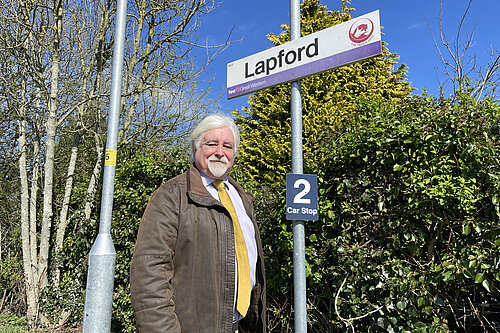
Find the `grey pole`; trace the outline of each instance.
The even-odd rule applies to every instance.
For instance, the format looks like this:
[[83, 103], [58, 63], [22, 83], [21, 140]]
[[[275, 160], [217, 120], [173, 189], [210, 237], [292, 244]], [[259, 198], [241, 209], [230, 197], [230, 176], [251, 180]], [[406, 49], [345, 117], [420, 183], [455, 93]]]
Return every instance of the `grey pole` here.
[[[296, 333], [307, 333], [306, 283], [305, 258], [305, 234], [304, 221], [292, 221], [293, 225], [293, 254], [294, 276], [294, 324]], [[291, 140], [292, 174], [303, 174], [302, 128], [301, 82], [299, 80], [291, 83]], [[300, 28], [300, 0], [290, 0], [290, 36], [292, 41], [301, 37]]]
[[121, 88], [124, 48], [127, 0], [118, 0], [116, 16], [115, 36], [113, 62], [110, 103], [107, 132], [106, 155], [104, 170], [99, 229], [98, 235], [89, 253], [87, 281], [83, 323], [83, 333], [100, 333], [111, 332], [111, 320], [116, 254], [110, 233], [111, 228], [116, 160], [119, 117], [121, 101]]

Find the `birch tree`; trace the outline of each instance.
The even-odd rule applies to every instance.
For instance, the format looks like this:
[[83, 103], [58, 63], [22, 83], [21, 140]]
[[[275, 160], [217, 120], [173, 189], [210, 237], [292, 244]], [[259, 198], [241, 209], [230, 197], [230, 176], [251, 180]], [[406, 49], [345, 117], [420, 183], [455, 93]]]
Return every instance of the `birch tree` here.
[[[117, 1], [9, 0], [0, 6], [2, 16], [0, 20], [1, 86], [1, 112], [12, 115], [5, 122], [16, 127], [16, 156], [19, 173], [20, 203], [19, 223], [21, 234], [28, 323], [32, 327], [43, 317], [39, 310], [39, 300], [42, 290], [50, 284], [52, 288], [58, 288], [62, 272], [56, 258], [63, 248], [68, 226], [72, 223], [84, 223], [90, 219], [98, 197], [98, 186], [102, 167], [105, 136], [105, 122], [108, 111], [115, 10]], [[164, 145], [178, 140], [196, 119], [208, 111], [207, 92], [197, 90], [196, 79], [205, 67], [226, 45], [207, 46], [207, 58], [198, 68], [190, 58], [191, 49], [198, 47], [196, 37], [200, 28], [199, 17], [208, 13], [216, 7], [212, 1], [130, 1], [127, 26], [126, 67], [123, 79], [122, 117], [118, 146], [155, 144]], [[87, 188], [84, 200], [76, 201], [74, 197], [75, 177], [78, 173], [86, 175], [77, 186]], [[76, 208], [84, 211], [85, 221], [71, 221]], [[95, 149], [82, 151], [83, 142], [87, 148], [92, 141]]]

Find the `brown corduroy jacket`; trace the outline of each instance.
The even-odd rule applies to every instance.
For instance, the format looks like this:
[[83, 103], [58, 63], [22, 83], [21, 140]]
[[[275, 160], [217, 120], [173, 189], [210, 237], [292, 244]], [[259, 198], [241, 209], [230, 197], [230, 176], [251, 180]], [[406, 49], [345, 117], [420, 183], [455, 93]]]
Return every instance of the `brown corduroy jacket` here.
[[[232, 327], [234, 294], [235, 254], [233, 228], [229, 213], [219, 202], [210, 195], [203, 184], [198, 170], [193, 165], [189, 170], [165, 183], [153, 193], [143, 216], [139, 230], [131, 264], [130, 283], [132, 301], [138, 332], [189, 333], [232, 333]], [[265, 277], [262, 247], [259, 230], [253, 214], [252, 198], [230, 177], [231, 182], [239, 192], [248, 215], [253, 221], [258, 252], [256, 275], [256, 285], [252, 291], [250, 308], [245, 318], [239, 322], [239, 333], [266, 333], [265, 306]]]

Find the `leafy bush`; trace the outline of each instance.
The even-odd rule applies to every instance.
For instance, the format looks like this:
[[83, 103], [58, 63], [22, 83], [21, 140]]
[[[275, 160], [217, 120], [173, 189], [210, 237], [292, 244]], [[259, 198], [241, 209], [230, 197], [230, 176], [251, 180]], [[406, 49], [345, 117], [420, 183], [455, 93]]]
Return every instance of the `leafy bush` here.
[[22, 276], [22, 263], [17, 257], [13, 256], [8, 256], [1, 259], [0, 266], [0, 290], [10, 290], [14, 288], [19, 282]]
[[21, 246], [20, 244], [19, 227], [8, 230], [8, 237], [1, 240], [4, 242], [3, 246], [7, 245], [7, 251], [4, 251], [0, 264], [0, 290], [1, 306], [3, 310], [7, 309], [12, 314], [21, 315], [25, 309], [24, 286], [22, 259], [19, 254]]
[[[361, 332], [432, 332], [465, 331], [498, 327], [500, 264], [499, 206], [500, 184], [500, 113], [498, 105], [488, 100], [478, 104], [463, 100], [458, 103], [419, 96], [394, 105], [370, 101], [359, 102], [355, 112], [340, 132], [326, 129], [322, 134], [322, 146], [315, 156], [319, 157], [304, 172], [319, 175], [320, 219], [306, 223], [306, 264], [309, 302], [308, 317], [311, 332], [341, 332], [351, 328]], [[262, 185], [254, 187], [267, 257], [266, 261], [270, 302], [269, 315], [276, 331], [289, 332], [292, 298], [291, 273], [291, 225], [284, 217], [283, 189]]]

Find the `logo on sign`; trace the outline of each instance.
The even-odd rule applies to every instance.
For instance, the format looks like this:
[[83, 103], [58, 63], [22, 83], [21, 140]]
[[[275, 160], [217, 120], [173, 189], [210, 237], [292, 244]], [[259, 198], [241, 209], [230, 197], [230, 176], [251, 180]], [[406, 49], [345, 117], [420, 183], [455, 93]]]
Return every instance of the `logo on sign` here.
[[361, 18], [363, 19], [358, 20], [352, 24], [349, 30], [349, 37], [352, 42], [357, 43], [362, 43], [369, 39], [372, 35], [374, 30], [374, 24], [370, 19], [366, 18]]

